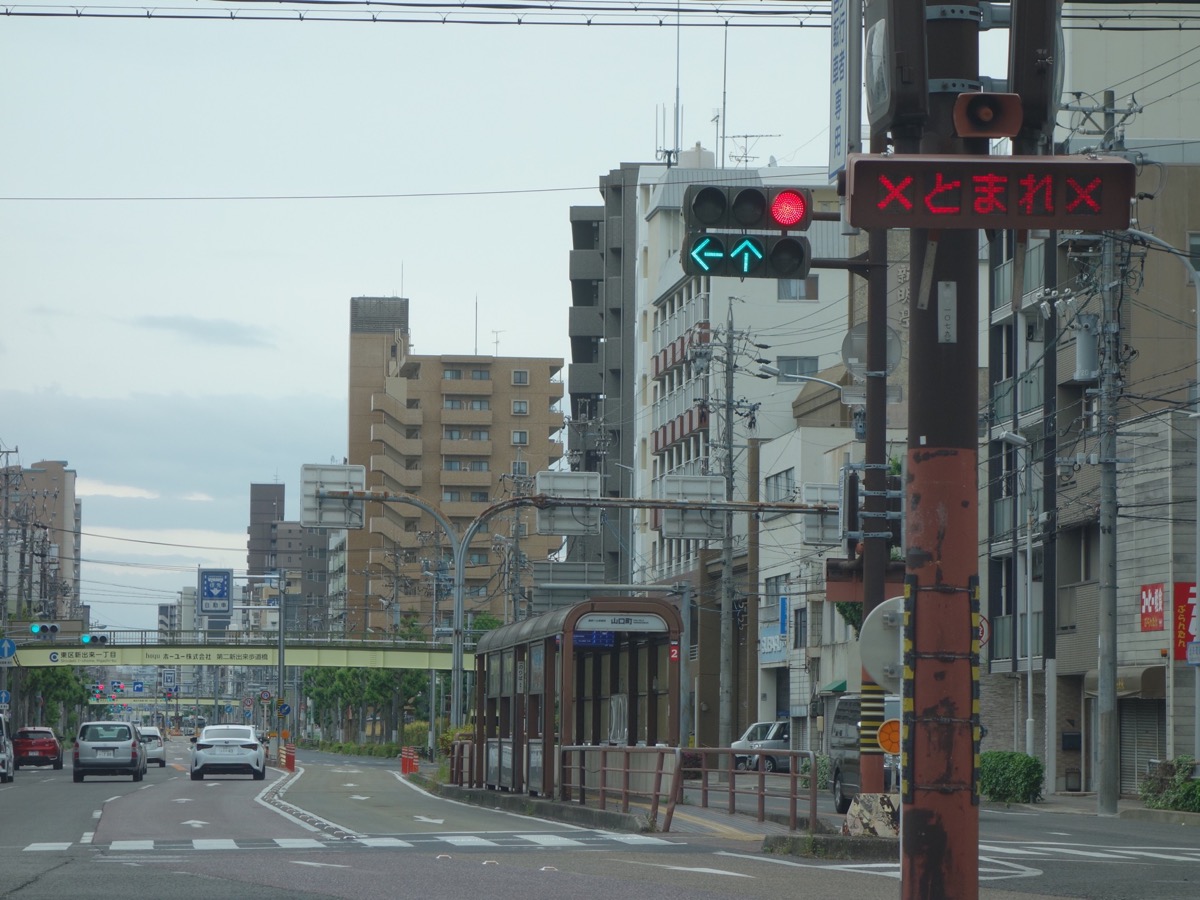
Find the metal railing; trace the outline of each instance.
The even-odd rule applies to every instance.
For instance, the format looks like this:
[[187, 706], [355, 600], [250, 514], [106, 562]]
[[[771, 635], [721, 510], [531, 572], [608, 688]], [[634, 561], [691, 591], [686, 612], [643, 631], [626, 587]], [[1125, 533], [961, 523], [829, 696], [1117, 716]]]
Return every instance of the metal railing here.
[[[768, 800], [782, 801], [786, 809], [789, 830], [799, 830], [798, 804], [803, 794], [808, 806], [807, 829], [810, 835], [818, 831], [817, 808], [818, 775], [816, 753], [810, 750], [771, 750], [770, 756], [776, 767], [773, 771], [767, 771], [765, 755], [752, 758], [754, 768], [740, 770], [736, 768], [738, 758], [745, 759], [745, 750], [735, 751], [730, 748], [702, 748], [691, 752], [699, 755], [700, 766], [693, 770], [699, 777], [699, 806], [708, 809], [710, 795], [719, 800], [723, 797], [729, 814], [739, 813], [738, 798], [742, 796], [754, 797], [757, 822], [765, 821]], [[712, 768], [708, 765], [709, 757], [717, 757], [718, 765]], [[787, 771], [779, 771], [780, 760], [787, 760]], [[715, 783], [711, 777], [715, 772], [723, 778]]]
[[[680, 777], [681, 748], [664, 746], [644, 747], [589, 745], [560, 747], [561, 775], [558, 800], [587, 805], [589, 791], [595, 792], [598, 809], [605, 810], [610, 799], [620, 799], [620, 811], [628, 814], [631, 797], [649, 801], [648, 819], [657, 827], [660, 806], [667, 805], [660, 830], [668, 833], [680, 795], [682, 783]], [[635, 768], [634, 762], [649, 757], [650, 766]]]

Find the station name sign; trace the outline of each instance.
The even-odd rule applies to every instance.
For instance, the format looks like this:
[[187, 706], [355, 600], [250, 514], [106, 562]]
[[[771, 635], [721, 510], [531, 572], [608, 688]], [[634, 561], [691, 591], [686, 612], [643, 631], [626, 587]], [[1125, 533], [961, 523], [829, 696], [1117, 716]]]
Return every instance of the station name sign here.
[[580, 617], [574, 627], [575, 632], [588, 631], [610, 631], [664, 633], [668, 630], [666, 622], [659, 615], [640, 613], [631, 614], [617, 613], [587, 613]]
[[1135, 192], [1135, 165], [1117, 157], [1048, 156], [878, 155], [854, 154], [849, 159], [846, 188], [849, 224], [861, 228], [999, 229], [1124, 230], [1130, 225], [1130, 202]]

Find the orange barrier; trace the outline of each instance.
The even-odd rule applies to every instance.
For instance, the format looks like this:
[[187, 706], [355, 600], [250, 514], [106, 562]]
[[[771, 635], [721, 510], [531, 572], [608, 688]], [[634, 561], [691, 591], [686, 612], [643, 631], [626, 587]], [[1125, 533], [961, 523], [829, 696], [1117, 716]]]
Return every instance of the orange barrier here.
[[401, 774], [415, 774], [418, 770], [417, 752], [415, 748], [410, 747], [402, 748], [400, 756], [401, 762]]
[[296, 746], [293, 744], [285, 744], [283, 753], [284, 757], [283, 762], [283, 766], [286, 771], [295, 772], [296, 754]]

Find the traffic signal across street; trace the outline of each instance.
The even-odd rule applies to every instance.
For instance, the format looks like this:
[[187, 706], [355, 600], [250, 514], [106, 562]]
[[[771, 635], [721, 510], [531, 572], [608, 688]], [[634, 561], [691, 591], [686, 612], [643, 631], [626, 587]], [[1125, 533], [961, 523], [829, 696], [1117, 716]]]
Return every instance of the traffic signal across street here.
[[687, 188], [684, 199], [685, 240], [681, 255], [682, 265], [687, 274], [749, 278], [799, 279], [807, 276], [812, 256], [808, 238], [790, 233], [807, 230], [812, 220], [812, 197], [810, 189], [793, 186], [735, 186], [695, 184]]

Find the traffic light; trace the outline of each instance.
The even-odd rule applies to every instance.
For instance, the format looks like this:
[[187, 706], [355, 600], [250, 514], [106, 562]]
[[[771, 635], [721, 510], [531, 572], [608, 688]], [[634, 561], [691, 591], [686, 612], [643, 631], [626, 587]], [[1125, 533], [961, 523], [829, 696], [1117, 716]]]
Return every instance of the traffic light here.
[[103, 645], [107, 644], [108, 640], [107, 636], [105, 635], [81, 634], [80, 639], [81, 643], [85, 645]]
[[806, 278], [811, 262], [811, 247], [806, 237], [792, 235], [788, 232], [807, 230], [812, 220], [812, 195], [810, 189], [793, 186], [733, 186], [700, 184], [687, 187], [683, 204], [686, 236], [681, 256], [684, 272], [693, 275], [795, 279]]
[[59, 625], [53, 623], [45, 624], [35, 623], [30, 626], [31, 633], [42, 638], [49, 637], [59, 632]]

